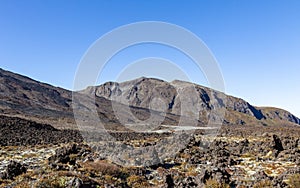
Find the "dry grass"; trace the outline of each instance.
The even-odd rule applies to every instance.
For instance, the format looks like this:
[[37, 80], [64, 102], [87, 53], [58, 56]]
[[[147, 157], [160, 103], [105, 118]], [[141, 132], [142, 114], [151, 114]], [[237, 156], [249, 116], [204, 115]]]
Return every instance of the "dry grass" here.
[[130, 176], [127, 179], [127, 184], [131, 187], [135, 188], [142, 187], [150, 187], [150, 185], [146, 180], [145, 178], [140, 176], [134, 175]]
[[121, 168], [116, 165], [106, 162], [108, 161], [103, 161], [97, 160], [99, 161], [89, 162], [83, 163], [82, 165], [84, 169], [84, 171], [100, 175], [101, 176], [108, 175], [110, 176], [124, 178], [122, 177], [126, 176], [126, 172]]
[[26, 181], [21, 181], [23, 182], [19, 182], [15, 187], [16, 188], [32, 188], [33, 187], [30, 183]]
[[300, 174], [293, 174], [295, 175], [291, 175], [288, 179], [288, 183], [290, 188], [299, 188], [300, 186]]
[[259, 182], [254, 185], [253, 188], [272, 188], [273, 186], [271, 181], [269, 180], [263, 180]]
[[227, 184], [223, 183], [219, 183], [217, 180], [213, 179], [208, 179], [205, 184], [205, 188], [229, 188], [231, 187]]
[[66, 187], [66, 184], [67, 182], [65, 177], [57, 176], [48, 176], [44, 177], [37, 182], [34, 186], [34, 187], [39, 188], [62, 188]]

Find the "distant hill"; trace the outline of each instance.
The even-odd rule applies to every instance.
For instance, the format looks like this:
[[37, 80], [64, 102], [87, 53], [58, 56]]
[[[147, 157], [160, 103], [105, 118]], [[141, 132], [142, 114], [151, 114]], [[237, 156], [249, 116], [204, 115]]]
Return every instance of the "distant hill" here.
[[[72, 91], [67, 90], [36, 81], [31, 78], [0, 69], [0, 114], [11, 117], [17, 117], [41, 123], [49, 124], [57, 128], [77, 128], [74, 118], [72, 104]], [[112, 107], [112, 102], [102, 97], [96, 97], [94, 106], [97, 108], [97, 111], [102, 123], [108, 128], [115, 129], [113, 128], [123, 129], [117, 118], [114, 115]], [[134, 107], [129, 108], [141, 119], [149, 117], [149, 109]], [[169, 114], [165, 121], [168, 124], [176, 124], [179, 116]], [[123, 116], [127, 116], [128, 112], [122, 104], [119, 104], [119, 108]], [[83, 104], [75, 103], [82, 108], [86, 108], [84, 101]], [[83, 100], [87, 99], [90, 100], [88, 95], [82, 95]]]
[[[118, 107], [119, 116], [123, 119], [127, 119], [128, 123], [134, 124], [136, 120], [145, 120], [150, 117], [151, 112], [159, 116], [163, 116], [155, 105], [151, 107], [151, 102], [154, 97], [159, 98], [166, 106], [167, 111], [163, 124], [177, 125], [183, 108], [177, 89], [181, 88], [179, 92], [183, 92], [187, 100], [184, 104], [192, 108], [197, 106], [199, 118], [198, 125], [204, 125], [208, 122], [209, 118], [216, 118], [212, 112], [216, 109], [224, 109], [225, 117], [222, 124], [226, 125], [300, 125], [300, 119], [285, 110], [268, 107], [256, 107], [241, 99], [226, 95], [222, 93], [196, 84], [180, 81], [167, 82], [156, 79], [143, 77], [130, 81], [121, 83], [109, 82], [99, 86], [93, 87], [89, 87], [79, 93], [86, 97], [95, 97], [95, 106], [97, 109], [99, 117], [106, 127], [113, 129], [116, 127], [121, 128], [121, 124], [118, 119], [114, 114], [114, 106]], [[41, 123], [46, 123], [58, 128], [76, 128], [73, 114], [72, 103], [72, 91], [70, 91], [39, 82], [24, 76], [0, 69], [0, 114], [7, 116], [23, 118]], [[119, 98], [128, 100], [130, 105], [129, 112], [125, 102]], [[134, 114], [135, 119], [130, 119], [129, 113]], [[79, 106], [85, 104], [77, 104]]]
[[168, 112], [173, 114], [180, 115], [181, 113], [181, 100], [178, 96], [178, 88], [184, 97], [192, 100], [186, 102], [191, 106], [196, 105], [200, 106], [199, 113], [199, 120], [206, 124], [211, 111], [217, 108], [222, 109], [222, 108], [226, 109], [225, 112], [224, 124], [231, 125], [249, 125], [253, 124], [262, 125], [279, 125], [300, 124], [300, 119], [285, 110], [269, 107], [257, 107], [253, 106], [246, 101], [242, 99], [226, 95], [223, 93], [202, 86], [187, 82], [176, 80], [170, 83], [162, 80], [142, 77], [137, 79], [121, 83], [112, 82], [108, 82], [95, 88], [95, 95], [99, 97], [103, 97], [109, 100], [117, 100], [123, 102], [118, 98], [127, 99], [124, 101], [129, 101], [130, 105], [143, 108], [151, 108], [150, 102], [153, 97], [157, 97], [163, 100], [166, 105], [167, 103]]

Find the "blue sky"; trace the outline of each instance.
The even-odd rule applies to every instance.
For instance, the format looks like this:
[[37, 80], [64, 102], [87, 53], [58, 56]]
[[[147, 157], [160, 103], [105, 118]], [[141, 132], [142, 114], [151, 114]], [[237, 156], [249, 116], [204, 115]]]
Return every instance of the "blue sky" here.
[[[88, 1], [30, 0], [24, 1], [0, 0], [0, 67], [8, 70], [26, 75], [38, 80], [69, 89], [72, 89], [74, 76], [81, 58], [92, 43], [104, 34], [119, 26], [141, 21], [161, 21], [176, 24], [185, 28], [194, 33], [206, 43], [218, 61], [223, 75], [226, 87], [226, 93], [245, 99], [254, 105], [263, 106], [273, 106], [286, 109], [300, 117], [300, 89], [299, 85], [300, 51], [300, 0], [225, 0], [221, 1], [213, 0], [196, 0], [184, 1], [168, 0], [162, 1], [158, 0], [144, 1], [124, 0]], [[164, 46], [155, 45], [133, 46], [119, 56], [114, 57], [99, 78], [99, 83], [108, 80], [114, 80], [120, 71], [127, 65], [133, 61], [145, 57], [160, 57], [172, 60], [188, 74], [192, 81], [200, 84], [207, 85], [205, 77], [194, 70], [192, 64], [181, 54]]]

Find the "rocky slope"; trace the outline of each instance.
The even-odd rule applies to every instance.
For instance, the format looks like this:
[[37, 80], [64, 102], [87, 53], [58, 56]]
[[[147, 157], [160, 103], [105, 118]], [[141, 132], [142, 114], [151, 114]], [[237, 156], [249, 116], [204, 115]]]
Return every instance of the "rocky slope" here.
[[257, 107], [253, 106], [244, 100], [232, 96], [228, 96], [220, 92], [195, 84], [181, 81], [166, 82], [162, 80], [142, 77], [138, 79], [121, 83], [112, 82], [108, 82], [95, 88], [95, 95], [99, 97], [103, 97], [107, 99], [116, 101], [138, 107], [147, 108], [158, 110], [152, 107], [151, 102], [154, 98], [159, 98], [165, 107], [167, 112], [178, 115], [182, 114], [182, 109], [181, 102], [182, 98], [191, 100], [185, 102], [190, 108], [193, 106], [199, 110], [199, 119], [202, 123], [206, 123], [213, 111], [225, 110], [224, 124], [240, 125], [249, 124], [260, 124], [264, 125], [279, 124], [300, 124], [300, 119], [285, 110], [267, 107]]
[[50, 124], [60, 124], [57, 122], [64, 120], [64, 123], [72, 123], [72, 118], [73, 118], [71, 106], [72, 93], [66, 90], [59, 88], [46, 84], [38, 82], [27, 77], [23, 76], [7, 71], [0, 69], [0, 113], [5, 114], [9, 116], [17, 116], [26, 118], [31, 120], [35, 120], [44, 123], [40, 121], [52, 122]]
[[[284, 110], [272, 108], [261, 108], [253, 106], [245, 101], [199, 85], [181, 81], [174, 81], [170, 83], [156, 79], [142, 77], [138, 79], [126, 82], [120, 83], [109, 82], [96, 87], [90, 87], [85, 90], [83, 97], [89, 99], [95, 96], [95, 106], [102, 122], [110, 128], [121, 128], [124, 123], [119, 121], [120, 119], [126, 119], [126, 123], [130, 123], [134, 124], [147, 119], [154, 113], [158, 119], [163, 119], [163, 124], [177, 125], [181, 115], [187, 116], [186, 122], [194, 118], [189, 118], [189, 116], [198, 118], [197, 125], [206, 125], [212, 119], [218, 118], [219, 111], [224, 112], [225, 116], [221, 123], [229, 125], [271, 125], [275, 124], [282, 125], [300, 125], [300, 119]], [[38, 122], [49, 124], [57, 128], [76, 128], [73, 114], [72, 103], [72, 92], [67, 90], [36, 81], [24, 76], [0, 69], [0, 114], [19, 117]], [[88, 108], [80, 101], [76, 104], [82, 108]], [[166, 111], [166, 118], [159, 112]], [[115, 113], [116, 107], [118, 112], [119, 117], [116, 117]], [[195, 111], [200, 114], [194, 115]], [[129, 116], [133, 113], [133, 117]]]
[[[24, 76], [0, 69], [0, 114], [7, 116], [17, 117], [41, 123], [49, 124], [57, 128], [62, 128], [77, 129], [74, 118], [72, 104], [72, 92], [67, 90], [36, 81]], [[80, 98], [81, 100], [74, 103], [81, 108], [88, 108], [86, 101], [92, 101], [94, 106], [97, 108], [97, 112], [102, 122], [109, 128], [115, 128], [122, 129], [117, 117], [114, 115], [112, 107], [112, 102], [102, 97], [96, 97], [95, 102], [87, 95], [76, 93], [76, 99]], [[130, 107], [130, 109], [137, 117], [141, 119], [149, 117], [149, 109], [134, 107]], [[128, 115], [128, 111], [125, 105], [117, 104], [120, 112], [124, 120]], [[167, 118], [165, 118], [166, 123], [171, 124], [175, 124], [178, 117], [175, 115], [169, 114]]]

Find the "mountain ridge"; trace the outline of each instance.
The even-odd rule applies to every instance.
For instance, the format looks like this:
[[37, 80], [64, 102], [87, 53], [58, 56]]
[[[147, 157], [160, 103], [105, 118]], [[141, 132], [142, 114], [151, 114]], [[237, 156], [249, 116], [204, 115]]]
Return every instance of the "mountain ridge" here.
[[[297, 124], [300, 124], [299, 118], [287, 111], [282, 109], [271, 107], [257, 107], [252, 105], [243, 99], [230, 96], [216, 90], [211, 89], [207, 87], [184, 81], [178, 81], [167, 82], [159, 79], [155, 79], [143, 77], [137, 79], [129, 81], [119, 83], [115, 82], [107, 82], [101, 85], [95, 87], [95, 92], [96, 96], [106, 98], [110, 100], [115, 100], [111, 98], [113, 98], [122, 95], [127, 95], [122, 98], [126, 98], [129, 100], [129, 104], [133, 106], [144, 107], [144, 108], [149, 106], [149, 100], [152, 96], [156, 96], [158, 92], [151, 93], [151, 88], [154, 90], [158, 88], [163, 85], [163, 89], [159, 91], [163, 97], [163, 98], [167, 98], [167, 103], [169, 107], [169, 112], [175, 114], [180, 115], [179, 110], [170, 110], [170, 107], [176, 106], [180, 102], [176, 103], [176, 92], [172, 85], [178, 84], [195, 87], [198, 92], [202, 101], [202, 106], [205, 107], [210, 108], [209, 103], [212, 98], [217, 98], [218, 101], [217, 95], [226, 95], [226, 109], [254, 116], [258, 120], [269, 119], [282, 121], [280, 120], [286, 119], [290, 122]], [[128, 86], [132, 84], [132, 87]], [[152, 94], [147, 95], [148, 93]]]
[[[225, 95], [225, 94], [206, 87], [183, 81], [176, 81], [168, 82], [158, 79], [142, 77], [140, 78], [121, 83], [113, 82], [107, 82], [98, 86], [91, 86], [84, 90], [89, 97], [95, 97], [98, 114], [101, 120], [106, 125], [110, 126], [121, 125], [114, 113], [113, 104], [119, 105], [122, 117], [127, 118], [129, 113], [126, 109], [126, 104], [116, 100], [112, 100], [110, 96], [126, 95], [128, 97], [130, 105], [129, 110], [140, 119], [148, 119], [151, 110], [156, 113], [156, 109], [150, 109], [151, 98], [156, 97], [163, 101], [167, 104], [166, 117], [164, 123], [177, 125], [180, 118], [182, 105], [177, 96], [177, 91], [173, 85], [181, 85], [183, 92], [192, 92], [196, 91], [199, 97], [189, 96], [187, 104], [192, 106], [197, 104], [200, 109], [198, 125], [205, 125], [210, 118], [217, 118], [210, 114], [215, 108], [220, 108], [225, 107], [226, 113], [222, 123], [226, 125], [252, 125], [256, 124], [261, 125], [271, 125], [275, 124], [284, 125], [300, 125], [300, 119], [287, 111], [272, 107], [257, 107], [253, 106], [243, 99]], [[72, 106], [72, 91], [67, 90], [59, 87], [54, 87], [49, 84], [36, 81], [28, 77], [8, 71], [0, 69], [0, 114], [8, 116], [15, 116], [36, 121], [40, 123], [48, 123], [57, 128], [76, 128]], [[221, 100], [226, 96], [226, 104]]]

